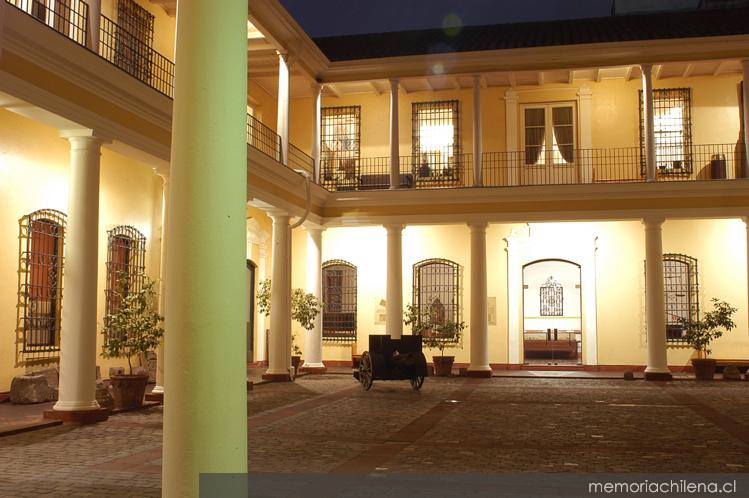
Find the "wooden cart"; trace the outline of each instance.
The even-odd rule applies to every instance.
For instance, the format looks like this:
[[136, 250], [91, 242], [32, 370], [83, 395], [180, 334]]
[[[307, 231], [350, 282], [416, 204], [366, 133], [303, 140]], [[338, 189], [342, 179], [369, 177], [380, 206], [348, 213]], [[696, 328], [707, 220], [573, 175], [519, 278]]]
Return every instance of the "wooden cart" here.
[[354, 370], [353, 375], [362, 385], [365, 390], [370, 390], [374, 380], [409, 380], [413, 389], [419, 390], [423, 384], [427, 371], [426, 359], [422, 351], [422, 336], [404, 336], [399, 339], [395, 339], [385, 335], [369, 335], [369, 350], [362, 353], [358, 368]]

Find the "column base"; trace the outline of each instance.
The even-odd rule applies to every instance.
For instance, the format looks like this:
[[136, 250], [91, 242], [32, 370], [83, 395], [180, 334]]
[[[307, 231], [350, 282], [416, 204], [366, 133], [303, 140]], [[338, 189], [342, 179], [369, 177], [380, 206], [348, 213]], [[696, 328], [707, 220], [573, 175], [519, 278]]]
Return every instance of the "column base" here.
[[276, 374], [272, 373], [266, 373], [262, 375], [262, 379], [267, 381], [274, 382], [290, 382], [291, 378], [289, 373], [280, 373]]
[[490, 370], [472, 370], [468, 369], [466, 372], [466, 376], [468, 377], [475, 378], [491, 378], [492, 376], [492, 371]]
[[671, 372], [652, 372], [644, 371], [644, 379], [647, 381], [671, 381], [673, 378]]
[[43, 411], [43, 418], [48, 419], [59, 420], [64, 423], [80, 425], [86, 425], [106, 421], [111, 413], [109, 409], [97, 408], [99, 409], [71, 411], [49, 410]]
[[164, 398], [164, 394], [163, 390], [160, 392], [154, 390], [154, 391], [145, 394], [145, 400], [154, 402], [163, 403]]
[[303, 366], [299, 368], [299, 373], [305, 373], [314, 375], [318, 375], [325, 374], [327, 371], [327, 367], [324, 366], [320, 367], [316, 367], [312, 366], [308, 367], [307, 366]]

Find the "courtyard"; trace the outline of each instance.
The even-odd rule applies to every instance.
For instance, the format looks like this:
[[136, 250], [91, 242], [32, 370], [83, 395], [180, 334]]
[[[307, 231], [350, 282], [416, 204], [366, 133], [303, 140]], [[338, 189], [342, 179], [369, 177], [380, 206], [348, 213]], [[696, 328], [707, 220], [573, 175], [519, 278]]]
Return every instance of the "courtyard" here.
[[[428, 378], [420, 392], [413, 391], [408, 382], [376, 382], [368, 393], [348, 375], [330, 374], [300, 377], [293, 383], [270, 383], [257, 386], [248, 393], [249, 472], [296, 473], [436, 473], [579, 472], [706, 473], [745, 472], [749, 445], [749, 401], [746, 382], [695, 382], [687, 379], [661, 383], [636, 380], [496, 377], [490, 379]], [[161, 496], [162, 414], [161, 406], [114, 416], [104, 423], [85, 426], [64, 425], [0, 437], [1, 497], [75, 496], [150, 497]]]

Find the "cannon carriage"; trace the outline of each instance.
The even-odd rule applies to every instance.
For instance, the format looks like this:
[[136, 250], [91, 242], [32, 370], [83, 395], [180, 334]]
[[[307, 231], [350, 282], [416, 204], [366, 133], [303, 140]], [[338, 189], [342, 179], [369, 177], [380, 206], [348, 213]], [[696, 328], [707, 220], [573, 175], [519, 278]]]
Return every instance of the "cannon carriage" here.
[[426, 359], [422, 351], [422, 336], [404, 336], [399, 339], [394, 339], [386, 335], [369, 335], [369, 350], [362, 353], [358, 368], [354, 370], [353, 375], [362, 385], [365, 390], [370, 390], [374, 380], [409, 380], [413, 389], [419, 390], [422, 386], [427, 373], [427, 366]]

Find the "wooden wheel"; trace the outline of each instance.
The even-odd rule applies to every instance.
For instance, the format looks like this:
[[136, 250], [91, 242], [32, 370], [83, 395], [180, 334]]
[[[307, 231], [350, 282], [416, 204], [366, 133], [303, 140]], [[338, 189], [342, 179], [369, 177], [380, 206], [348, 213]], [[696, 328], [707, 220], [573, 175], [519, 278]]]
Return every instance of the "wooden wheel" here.
[[422, 386], [424, 382], [424, 376], [415, 376], [410, 379], [410, 381], [411, 385], [414, 390], [419, 390]]
[[371, 358], [368, 352], [364, 352], [361, 357], [359, 365], [359, 380], [365, 390], [369, 390], [371, 388], [373, 381], [373, 374], [372, 363]]

